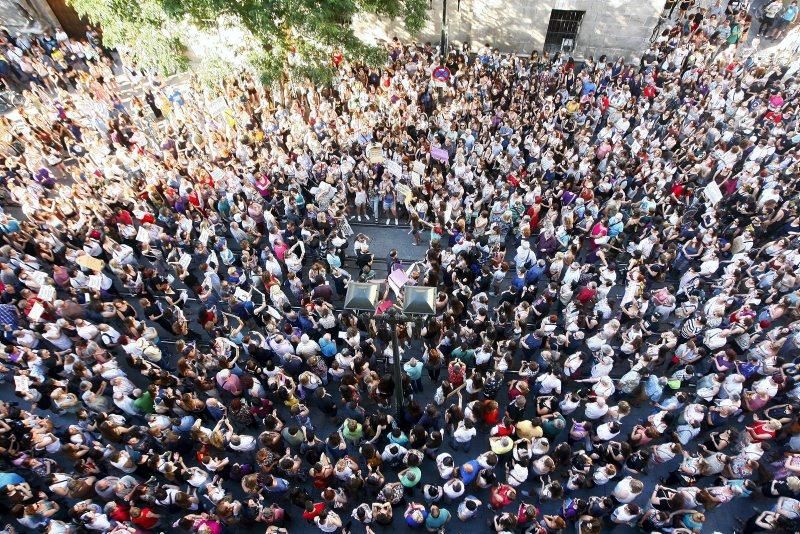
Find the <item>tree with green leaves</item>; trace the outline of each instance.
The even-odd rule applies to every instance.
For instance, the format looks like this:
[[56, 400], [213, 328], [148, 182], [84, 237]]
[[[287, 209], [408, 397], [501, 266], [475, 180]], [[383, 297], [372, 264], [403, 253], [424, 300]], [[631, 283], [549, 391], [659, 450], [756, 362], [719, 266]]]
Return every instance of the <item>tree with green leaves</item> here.
[[352, 25], [353, 17], [359, 13], [369, 13], [388, 18], [403, 18], [407, 31], [417, 33], [425, 23], [428, 0], [139, 0], [132, 2], [121, 0], [67, 0], [80, 15], [101, 29], [104, 45], [125, 50], [138, 65], [167, 73], [183, 70], [188, 66], [186, 36], [188, 27], [212, 33], [222, 25], [231, 25], [241, 29], [246, 36], [247, 64], [257, 72], [265, 83], [288, 79], [310, 79], [318, 83], [330, 78], [333, 73], [332, 54], [339, 52], [350, 60], [378, 66], [386, 59], [381, 48], [364, 43], [355, 35]]

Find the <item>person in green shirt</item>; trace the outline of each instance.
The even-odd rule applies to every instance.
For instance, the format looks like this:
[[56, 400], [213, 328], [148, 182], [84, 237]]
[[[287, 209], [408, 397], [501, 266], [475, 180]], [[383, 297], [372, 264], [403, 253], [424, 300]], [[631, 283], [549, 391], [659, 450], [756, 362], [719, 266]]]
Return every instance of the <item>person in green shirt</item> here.
[[342, 430], [343, 436], [349, 445], [351, 445], [357, 448], [361, 439], [363, 436], [363, 426], [354, 419], [348, 419], [343, 423]]
[[541, 426], [545, 437], [552, 443], [563, 431], [566, 425], [566, 419], [559, 412], [555, 412], [552, 414], [542, 416], [542, 424]]
[[441, 508], [433, 504], [425, 521], [425, 525], [428, 532], [436, 532], [443, 528], [446, 523], [451, 519], [451, 514], [447, 509]]
[[148, 387], [133, 403], [134, 407], [145, 415], [155, 413], [154, 404], [154, 399], [152, 393]]
[[409, 496], [413, 495], [413, 488], [418, 485], [421, 479], [421, 469], [417, 466], [410, 466], [398, 473], [399, 480]]
[[473, 367], [475, 362], [475, 351], [469, 348], [466, 342], [463, 342], [460, 346], [455, 348], [451, 353], [451, 359], [459, 359], [465, 363], [466, 363], [468, 367]]

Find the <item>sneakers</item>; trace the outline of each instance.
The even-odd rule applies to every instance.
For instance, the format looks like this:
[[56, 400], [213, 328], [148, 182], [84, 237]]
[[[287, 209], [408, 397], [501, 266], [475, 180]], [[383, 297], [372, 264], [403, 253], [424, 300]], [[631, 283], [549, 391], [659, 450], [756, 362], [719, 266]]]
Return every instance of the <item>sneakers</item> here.
[[360, 223], [362, 221], [362, 217], [359, 215], [357, 218], [357, 219]]
[[369, 215], [364, 215], [365, 220], [367, 221], [371, 220], [370, 219]]
[[398, 226], [399, 225], [399, 221], [396, 217], [395, 219], [395, 226]]
[[385, 224], [386, 225], [388, 226], [390, 224], [390, 220], [388, 217]]

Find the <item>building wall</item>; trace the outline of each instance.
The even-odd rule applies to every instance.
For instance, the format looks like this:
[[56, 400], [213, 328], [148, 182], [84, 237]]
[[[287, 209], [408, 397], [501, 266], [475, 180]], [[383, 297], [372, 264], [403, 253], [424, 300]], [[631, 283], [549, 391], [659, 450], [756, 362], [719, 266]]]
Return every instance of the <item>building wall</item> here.
[[45, 0], [0, 0], [0, 26], [4, 26], [13, 34], [17, 32], [31, 32], [36, 33], [58, 27], [60, 23]]
[[[460, 7], [456, 0], [447, 0], [448, 36], [451, 42], [470, 42], [474, 50], [486, 42], [505, 52], [529, 53], [535, 50], [542, 51], [552, 9], [585, 11], [576, 43], [574, 57], [579, 58], [604, 54], [614, 57], [622, 55], [628, 59], [639, 56], [645, 47], [662, 10], [666, 0], [461, 0]], [[433, 5], [426, 25], [419, 35], [411, 36], [404, 30], [402, 21], [384, 21], [372, 15], [359, 15], [355, 20], [356, 35], [372, 42], [388, 40], [396, 35], [404, 40], [414, 39], [438, 43], [440, 38], [442, 13], [442, 0], [432, 0]]]

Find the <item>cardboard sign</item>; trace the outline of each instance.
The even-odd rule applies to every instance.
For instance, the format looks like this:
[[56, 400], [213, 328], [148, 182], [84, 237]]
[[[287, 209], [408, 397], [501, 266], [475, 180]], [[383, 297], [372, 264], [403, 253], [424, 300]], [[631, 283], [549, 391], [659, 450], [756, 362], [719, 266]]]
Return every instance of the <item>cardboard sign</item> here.
[[76, 263], [80, 266], [95, 271], [101, 271], [104, 267], [104, 261], [97, 259], [87, 254], [79, 256], [76, 260]]
[[398, 184], [396, 189], [398, 196], [402, 197], [403, 203], [407, 205], [410, 203], [413, 198], [413, 194], [411, 190], [407, 185], [403, 184]]
[[715, 205], [720, 202], [723, 197], [722, 193], [718, 185], [713, 180], [705, 187], [704, 192], [707, 199], [711, 205]]
[[203, 229], [200, 233], [199, 238], [198, 236], [198, 241], [205, 246], [207, 245], [208, 240], [210, 236], [208, 231], [207, 229]]
[[216, 254], [216, 252], [212, 251], [209, 255], [205, 263], [209, 265], [213, 264], [216, 268], [217, 267], [221, 264], [220, 263]]
[[250, 300], [250, 296], [248, 292], [245, 291], [241, 288], [236, 288], [236, 289], [234, 293], [234, 297], [241, 302], [245, 302]]
[[385, 163], [385, 167], [390, 174], [395, 177], [401, 177], [402, 173], [402, 169], [400, 164], [395, 161], [391, 160], [387, 160]]
[[223, 170], [218, 168], [211, 173], [211, 177], [217, 182], [222, 181], [225, 175]]
[[188, 268], [191, 263], [192, 259], [191, 255], [185, 253], [183, 254], [182, 254], [179, 260], [179, 265], [184, 269], [188, 269]]
[[421, 186], [421, 176], [419, 173], [413, 172], [411, 173], [410, 174], [410, 178], [412, 185], [416, 188], [422, 187]]
[[44, 311], [44, 308], [40, 302], [35, 302], [28, 314], [29, 321], [35, 322], [39, 321]]
[[367, 156], [370, 163], [375, 164], [383, 163], [384, 159], [382, 148], [381, 144], [372, 144], [367, 149]]
[[267, 308], [267, 312], [269, 315], [279, 321], [282, 317], [281, 313], [276, 309], [268, 304]]
[[412, 166], [413, 172], [418, 174], [422, 177], [424, 175], [426, 170], [426, 166], [424, 162], [418, 161], [414, 161]]
[[42, 285], [38, 294], [38, 298], [44, 301], [49, 302], [53, 302], [56, 292], [55, 287], [47, 285]]
[[148, 231], [141, 225], [138, 229], [135, 240], [138, 242], [148, 244], [150, 243], [150, 235]]
[[449, 162], [449, 154], [447, 150], [441, 148], [437, 148], [431, 147], [430, 153], [432, 158], [445, 163]]

